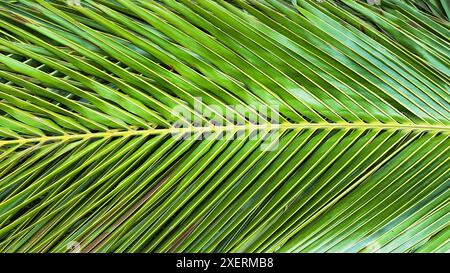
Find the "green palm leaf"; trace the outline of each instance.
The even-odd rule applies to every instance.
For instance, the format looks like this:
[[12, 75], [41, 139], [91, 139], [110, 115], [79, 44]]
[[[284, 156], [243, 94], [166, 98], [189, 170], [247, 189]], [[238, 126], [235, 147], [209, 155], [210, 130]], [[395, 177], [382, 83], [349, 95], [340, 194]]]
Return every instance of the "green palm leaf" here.
[[87, 252], [449, 252], [450, 180], [450, 39], [449, 7], [446, 1], [383, 0], [379, 6], [360, 1], [268, 0], [149, 1], [125, 0], [106, 1], [21, 0], [0, 2], [0, 252], [66, 252], [75, 243]]

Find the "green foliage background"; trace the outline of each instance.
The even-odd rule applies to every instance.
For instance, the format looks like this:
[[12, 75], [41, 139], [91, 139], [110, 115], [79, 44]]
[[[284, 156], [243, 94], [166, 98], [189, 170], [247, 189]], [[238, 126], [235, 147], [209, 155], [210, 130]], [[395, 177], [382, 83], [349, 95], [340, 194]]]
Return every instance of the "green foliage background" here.
[[[363, 1], [265, 0], [164, 0], [160, 1], [102, 0], [62, 1], [21, 0], [0, 2], [0, 252], [68, 252], [68, 246], [79, 244], [82, 252], [448, 252], [450, 248], [450, 180], [450, 80], [450, 2], [446, 0], [384, 0], [376, 6]], [[271, 133], [278, 133], [278, 147], [270, 151], [260, 148]], [[208, 116], [195, 108], [196, 103], [215, 115]], [[270, 109], [268, 116], [257, 112], [259, 105]], [[178, 106], [191, 116], [182, 116], [174, 110]], [[197, 139], [203, 133], [210, 133], [210, 138]], [[172, 127], [175, 122], [180, 122], [184, 129]], [[278, 122], [274, 122], [275, 109], [279, 112]]]

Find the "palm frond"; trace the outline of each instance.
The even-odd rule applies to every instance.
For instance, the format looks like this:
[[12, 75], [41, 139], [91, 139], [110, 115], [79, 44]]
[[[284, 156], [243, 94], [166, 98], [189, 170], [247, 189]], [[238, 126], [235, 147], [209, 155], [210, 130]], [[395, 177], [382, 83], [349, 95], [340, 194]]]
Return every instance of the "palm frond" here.
[[0, 252], [66, 252], [74, 242], [85, 252], [446, 252], [450, 249], [450, 152], [450, 42], [449, 7], [446, 1], [383, 0], [378, 6], [363, 1], [265, 0], [163, 0], [159, 1], [127, 0], [106, 1], [21, 0], [0, 2]]

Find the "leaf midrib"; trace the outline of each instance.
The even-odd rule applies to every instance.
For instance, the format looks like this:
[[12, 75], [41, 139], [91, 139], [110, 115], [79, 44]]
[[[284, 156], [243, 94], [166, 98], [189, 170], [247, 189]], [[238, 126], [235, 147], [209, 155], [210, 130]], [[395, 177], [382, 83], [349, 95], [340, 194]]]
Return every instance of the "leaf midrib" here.
[[224, 132], [253, 131], [286, 130], [319, 129], [345, 129], [349, 130], [354, 129], [371, 130], [369, 129], [384, 130], [400, 130], [424, 132], [430, 131], [441, 132], [450, 132], [450, 125], [432, 125], [410, 124], [356, 123], [290, 123], [274, 124], [269, 123], [254, 125], [256, 124], [237, 125], [217, 126], [195, 127], [194, 126], [181, 128], [162, 128], [140, 129], [118, 130], [111, 130], [102, 132], [75, 134], [67, 134], [56, 136], [44, 136], [29, 138], [21, 138], [17, 139], [0, 141], [0, 146], [11, 144], [23, 144], [37, 142], [42, 143], [52, 141], [65, 141], [81, 139], [109, 138], [118, 137], [143, 136], [156, 135], [166, 135], [170, 134], [175, 135], [215, 132], [217, 133]]

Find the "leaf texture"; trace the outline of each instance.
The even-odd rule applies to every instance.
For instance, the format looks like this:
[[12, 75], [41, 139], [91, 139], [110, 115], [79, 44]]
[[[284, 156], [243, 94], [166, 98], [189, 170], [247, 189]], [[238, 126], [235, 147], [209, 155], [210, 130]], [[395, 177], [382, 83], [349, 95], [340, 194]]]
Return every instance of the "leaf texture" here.
[[450, 160], [450, 38], [449, 7], [446, 0], [384, 0], [377, 6], [364, 1], [264, 0], [163, 0], [159, 1], [127, 0], [106, 1], [19, 0], [0, 2], [0, 252], [67, 252], [73, 242], [79, 243], [82, 252], [448, 252], [450, 248]]

